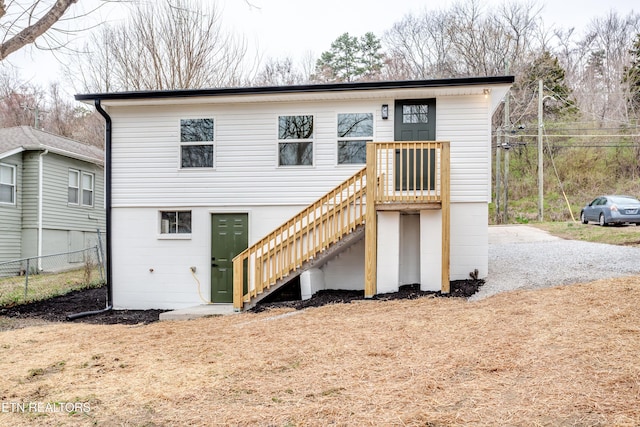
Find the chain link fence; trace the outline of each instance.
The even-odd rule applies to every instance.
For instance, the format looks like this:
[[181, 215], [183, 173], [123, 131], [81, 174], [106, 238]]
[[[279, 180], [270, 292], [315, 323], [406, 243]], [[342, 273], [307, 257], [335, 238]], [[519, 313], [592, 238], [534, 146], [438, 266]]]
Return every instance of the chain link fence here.
[[77, 289], [99, 286], [105, 282], [104, 259], [103, 253], [100, 245], [81, 250], [15, 260], [0, 263], [0, 307], [7, 306], [45, 299]]

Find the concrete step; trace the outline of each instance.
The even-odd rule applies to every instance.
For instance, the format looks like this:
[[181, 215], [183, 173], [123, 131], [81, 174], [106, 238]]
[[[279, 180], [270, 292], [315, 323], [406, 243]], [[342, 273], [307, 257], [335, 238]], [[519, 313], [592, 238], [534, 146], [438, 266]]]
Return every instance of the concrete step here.
[[174, 310], [162, 313], [158, 316], [160, 321], [173, 320], [187, 320], [210, 316], [217, 316], [235, 314], [236, 312], [233, 307], [233, 304], [202, 304], [197, 306]]

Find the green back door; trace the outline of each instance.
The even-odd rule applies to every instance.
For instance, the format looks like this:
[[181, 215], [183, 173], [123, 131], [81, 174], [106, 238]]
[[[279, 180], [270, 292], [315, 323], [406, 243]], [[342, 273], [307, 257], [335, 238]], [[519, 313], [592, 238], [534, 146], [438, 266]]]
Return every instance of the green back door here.
[[398, 100], [395, 102], [394, 131], [394, 139], [397, 141], [430, 141], [435, 140], [436, 126], [436, 99], [419, 99], [417, 100]]
[[[436, 99], [419, 99], [417, 100], [396, 100], [395, 107], [394, 138], [397, 141], [435, 141], [436, 125]], [[435, 150], [431, 150], [424, 150], [420, 153], [416, 153], [412, 150], [396, 150], [395, 157], [395, 191], [401, 191], [421, 189], [426, 190], [435, 190]], [[430, 165], [430, 176], [427, 176], [427, 165]], [[401, 177], [400, 171], [404, 172]]]
[[212, 214], [211, 266], [211, 301], [215, 303], [229, 303], [233, 302], [233, 258], [247, 248], [248, 244], [248, 214], [231, 214]]

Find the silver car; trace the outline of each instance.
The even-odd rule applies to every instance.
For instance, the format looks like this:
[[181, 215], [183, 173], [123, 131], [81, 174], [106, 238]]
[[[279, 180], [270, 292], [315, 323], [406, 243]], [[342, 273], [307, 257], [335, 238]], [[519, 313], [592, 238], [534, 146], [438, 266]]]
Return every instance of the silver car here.
[[582, 209], [580, 217], [582, 223], [586, 224], [590, 221], [598, 222], [601, 226], [605, 226], [609, 224], [624, 224], [629, 223], [640, 224], [640, 201], [634, 197], [619, 195], [608, 195], [598, 197]]

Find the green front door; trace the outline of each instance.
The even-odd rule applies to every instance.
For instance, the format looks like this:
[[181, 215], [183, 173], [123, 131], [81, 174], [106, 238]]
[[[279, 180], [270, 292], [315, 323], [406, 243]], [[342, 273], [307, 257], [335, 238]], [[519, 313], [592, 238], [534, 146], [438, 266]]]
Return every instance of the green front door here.
[[233, 302], [233, 258], [247, 248], [248, 244], [248, 214], [228, 214], [212, 214], [211, 267], [211, 301], [215, 303], [229, 303]]

